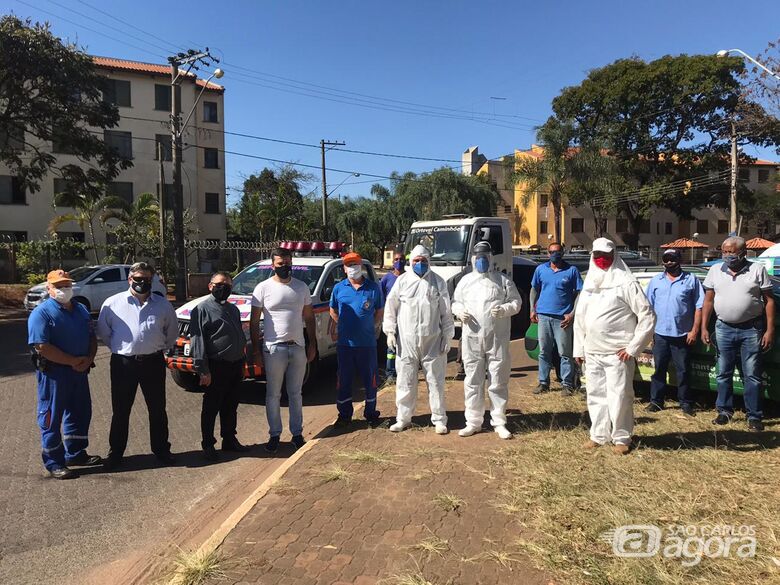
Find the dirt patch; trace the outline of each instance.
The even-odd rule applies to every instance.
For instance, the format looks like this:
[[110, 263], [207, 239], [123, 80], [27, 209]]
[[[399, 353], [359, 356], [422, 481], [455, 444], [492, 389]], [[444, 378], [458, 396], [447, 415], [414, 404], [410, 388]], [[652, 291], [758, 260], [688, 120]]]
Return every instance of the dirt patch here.
[[30, 287], [24, 284], [0, 284], [0, 308], [9, 309], [23, 309], [23, 302], [26, 292]]

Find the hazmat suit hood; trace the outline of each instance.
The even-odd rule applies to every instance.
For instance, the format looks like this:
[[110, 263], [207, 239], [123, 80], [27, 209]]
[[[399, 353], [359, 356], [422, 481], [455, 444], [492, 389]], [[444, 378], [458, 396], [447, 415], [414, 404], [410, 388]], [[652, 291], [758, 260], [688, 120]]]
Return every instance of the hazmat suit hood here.
[[637, 282], [635, 277], [620, 256], [615, 251], [615, 247], [614, 242], [606, 238], [598, 238], [593, 242], [592, 249], [593, 252], [612, 252], [614, 257], [613, 263], [607, 270], [603, 270], [594, 263], [593, 253], [591, 253], [589, 268], [583, 284], [583, 289], [591, 291], [602, 289], [608, 289], [623, 286], [631, 282]]
[[[471, 265], [474, 273], [478, 274], [481, 277], [488, 277], [493, 271], [493, 262], [492, 249], [489, 243], [485, 242], [480, 242], [473, 247], [471, 259]], [[488, 266], [488, 270], [481, 274], [476, 268], [477, 259], [481, 257], [487, 258]]]
[[425, 274], [419, 278], [426, 278], [432, 272], [430, 268], [430, 257], [431, 253], [426, 247], [421, 244], [419, 244], [413, 248], [409, 256], [409, 262], [408, 266], [409, 271], [414, 273], [413, 269], [414, 259], [421, 256], [425, 258], [429, 263], [429, 267]]

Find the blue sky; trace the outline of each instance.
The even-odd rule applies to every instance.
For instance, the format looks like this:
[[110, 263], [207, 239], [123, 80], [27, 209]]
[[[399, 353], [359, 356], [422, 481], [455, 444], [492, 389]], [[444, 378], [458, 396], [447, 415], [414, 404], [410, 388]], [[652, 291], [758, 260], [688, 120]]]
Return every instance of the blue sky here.
[[[740, 48], [755, 56], [779, 35], [780, 1], [756, 0], [740, 8], [731, 0], [661, 0], [651, 3], [622, 0], [561, 0], [554, 2], [431, 0], [381, 2], [361, 0], [193, 1], [177, 3], [142, 0], [0, 0], [4, 12], [51, 22], [57, 35], [77, 42], [91, 53], [165, 64], [165, 56], [184, 47], [209, 47], [225, 60], [226, 130], [316, 145], [321, 138], [346, 141], [347, 149], [457, 160], [467, 146], [478, 145], [485, 155], [492, 158], [530, 145], [534, 138], [533, 128], [550, 115], [550, 103], [562, 87], [578, 84], [589, 70], [633, 54], [649, 60], [668, 54], [713, 53], [722, 48]], [[364, 174], [358, 178], [331, 170], [327, 177], [331, 187], [347, 179], [337, 193], [343, 196], [367, 195], [373, 180], [365, 174], [387, 175], [394, 171], [421, 171], [457, 163], [413, 160], [330, 151], [327, 167]], [[316, 166], [320, 164], [319, 149], [226, 136], [226, 150]], [[243, 176], [273, 164], [237, 156], [226, 157], [227, 186], [239, 187]], [[775, 159], [774, 152], [747, 147], [747, 153]], [[319, 170], [312, 168], [315, 179], [309, 189], [318, 189]], [[96, 8], [129, 24], [117, 22]], [[146, 36], [131, 25], [160, 38]]]

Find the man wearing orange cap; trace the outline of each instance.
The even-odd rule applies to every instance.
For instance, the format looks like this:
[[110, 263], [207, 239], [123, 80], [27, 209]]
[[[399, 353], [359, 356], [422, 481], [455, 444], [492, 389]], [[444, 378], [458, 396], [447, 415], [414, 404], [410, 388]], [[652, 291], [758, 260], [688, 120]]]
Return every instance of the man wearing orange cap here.
[[380, 287], [376, 282], [365, 278], [363, 271], [363, 259], [359, 254], [352, 252], [343, 257], [344, 268], [347, 278], [335, 285], [330, 301], [330, 316], [337, 324], [337, 353], [338, 359], [337, 404], [338, 416], [336, 426], [347, 426], [351, 421], [353, 413], [352, 396], [352, 385], [355, 372], [359, 374], [365, 388], [366, 395], [364, 416], [371, 423], [376, 422], [381, 414], [376, 409], [377, 381], [378, 365], [376, 343], [376, 325], [382, 320], [384, 301]]
[[67, 466], [99, 465], [101, 458], [87, 454], [89, 424], [91, 419], [91, 401], [88, 377], [97, 349], [97, 342], [89, 312], [82, 304], [72, 302], [72, 280], [64, 270], [55, 270], [48, 273], [46, 286], [49, 298], [34, 309], [28, 320], [28, 343], [33, 350], [37, 370], [38, 396], [38, 423], [41, 431], [43, 463], [51, 476], [57, 479], [70, 479], [78, 477], [78, 473]]

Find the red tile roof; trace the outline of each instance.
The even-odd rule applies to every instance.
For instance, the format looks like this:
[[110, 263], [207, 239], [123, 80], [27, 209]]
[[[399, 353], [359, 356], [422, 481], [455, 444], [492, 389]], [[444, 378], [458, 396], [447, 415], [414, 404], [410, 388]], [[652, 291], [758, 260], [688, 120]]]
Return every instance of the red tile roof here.
[[746, 242], [746, 248], [754, 250], [762, 250], [767, 249], [775, 245], [775, 242], [763, 238], [757, 237], [751, 239]]
[[664, 249], [669, 248], [678, 248], [682, 249], [699, 248], [709, 248], [706, 244], [687, 238], [681, 238], [674, 241], [661, 245], [660, 248]]
[[[163, 65], [98, 56], [93, 56], [93, 61], [98, 67], [122, 71], [135, 72], [163, 76], [170, 76], [171, 72], [170, 65]], [[214, 83], [209, 82], [206, 89], [220, 92], [224, 91], [224, 87]], [[203, 87], [207, 83], [201, 79], [196, 79], [196, 83], [199, 87]], [[195, 78], [194, 74], [189, 74], [188, 78]]]

